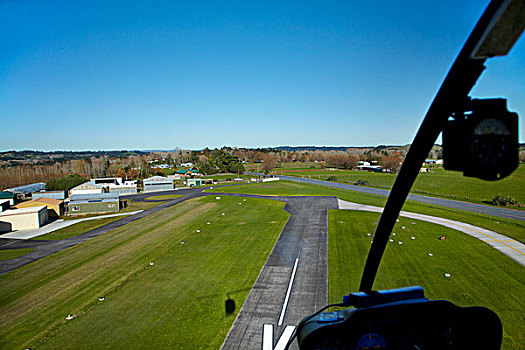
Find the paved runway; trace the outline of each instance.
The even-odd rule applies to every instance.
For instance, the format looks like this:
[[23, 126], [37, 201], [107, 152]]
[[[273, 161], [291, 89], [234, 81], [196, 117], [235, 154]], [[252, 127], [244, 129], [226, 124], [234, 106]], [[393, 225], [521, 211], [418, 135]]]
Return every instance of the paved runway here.
[[[290, 216], [276, 244], [226, 339], [221, 349], [273, 349], [287, 325], [295, 325], [305, 316], [326, 305], [327, 299], [327, 232], [328, 228], [327, 209], [338, 209], [337, 197], [281, 197], [278, 199], [287, 201], [285, 208]], [[273, 344], [262, 344], [263, 328], [264, 324], [273, 326]], [[290, 282], [297, 258], [296, 272], [290, 288]], [[288, 303], [283, 314], [284, 303], [287, 298]]]
[[[411, 194], [409, 194], [407, 199], [413, 201], [427, 204], [436, 205], [448, 208], [457, 209], [482, 214], [517, 220], [525, 221], [525, 211], [496, 207], [485, 205], [459, 201], [433, 197]], [[386, 190], [340, 183], [327, 181], [304, 178], [289, 176], [283, 176], [279, 175], [279, 178], [285, 180], [313, 184], [333, 188], [337, 188], [386, 197], [390, 194], [390, 191]], [[248, 173], [252, 175], [256, 173]]]

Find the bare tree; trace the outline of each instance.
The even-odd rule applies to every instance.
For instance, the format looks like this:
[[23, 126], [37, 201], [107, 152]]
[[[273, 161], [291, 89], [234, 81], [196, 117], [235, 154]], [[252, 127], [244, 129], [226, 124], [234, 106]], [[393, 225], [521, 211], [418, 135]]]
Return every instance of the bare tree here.
[[266, 154], [262, 156], [262, 159], [264, 163], [263, 165], [263, 169], [267, 172], [269, 172], [275, 167], [277, 163], [276, 161], [276, 157], [272, 155]]

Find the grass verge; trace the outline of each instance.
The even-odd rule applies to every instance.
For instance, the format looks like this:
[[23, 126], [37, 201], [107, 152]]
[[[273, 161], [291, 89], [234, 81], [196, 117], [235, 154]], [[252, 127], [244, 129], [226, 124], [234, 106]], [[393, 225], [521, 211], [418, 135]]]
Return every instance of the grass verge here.
[[0, 261], [5, 260], [13, 259], [14, 258], [25, 255], [34, 251], [34, 249], [28, 248], [24, 248], [22, 249], [16, 249], [0, 250]]
[[[159, 195], [157, 196], [153, 196], [145, 198], [144, 200], [170, 200], [175, 199], [183, 196], [181, 195]], [[134, 203], [136, 203], [135, 201]]]
[[[521, 349], [525, 343], [525, 335], [522, 328], [525, 323], [525, 301], [522, 296], [524, 292], [525, 270], [523, 266], [482, 242], [460, 232], [430, 223], [409, 219], [401, 218], [394, 231], [396, 235], [391, 237], [394, 241], [387, 246], [376, 280], [374, 289], [387, 289], [415, 285], [419, 285], [424, 288], [426, 296], [431, 299], [447, 299], [461, 306], [481, 305], [490, 308], [500, 316], [504, 329], [503, 349]], [[371, 238], [367, 234], [372, 232], [380, 214], [342, 210], [329, 210], [329, 303], [340, 302], [344, 295], [358, 290], [360, 279], [370, 246]], [[442, 242], [436, 238], [443, 234], [448, 238]], [[450, 273], [451, 278], [445, 278], [443, 273]]]

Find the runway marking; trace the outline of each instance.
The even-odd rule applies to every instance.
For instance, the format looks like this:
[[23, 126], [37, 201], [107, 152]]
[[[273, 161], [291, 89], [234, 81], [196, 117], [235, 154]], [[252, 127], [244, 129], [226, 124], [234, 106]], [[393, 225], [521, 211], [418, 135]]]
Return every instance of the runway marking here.
[[273, 324], [263, 324], [263, 335], [262, 350], [284, 350], [288, 342], [292, 336], [294, 331], [296, 327], [291, 325], [286, 326], [277, 343], [274, 348], [273, 343]]
[[283, 305], [280, 317], [278, 322], [278, 326], [282, 326], [284, 318], [286, 312], [287, 304], [288, 304], [291, 291], [293, 283], [297, 269], [299, 258], [296, 258], [294, 266], [290, 280], [288, 288]]

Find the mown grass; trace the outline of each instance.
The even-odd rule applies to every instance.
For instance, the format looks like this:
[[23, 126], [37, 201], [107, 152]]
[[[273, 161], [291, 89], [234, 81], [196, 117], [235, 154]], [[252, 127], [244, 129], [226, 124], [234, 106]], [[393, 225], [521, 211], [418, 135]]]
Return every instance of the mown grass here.
[[[491, 182], [463, 176], [460, 172], [449, 171], [438, 168], [433, 168], [430, 173], [421, 173], [414, 184], [411, 193], [468, 201], [478, 203], [488, 203], [498, 194], [514, 197], [521, 205], [525, 204], [525, 165], [521, 164], [515, 172], [505, 179], [498, 181]], [[394, 183], [396, 174], [377, 173], [361, 171], [347, 170], [340, 170], [330, 171], [326, 170], [318, 171], [289, 171], [276, 169], [274, 173], [292, 176], [305, 177], [315, 179], [326, 180], [330, 177], [334, 177], [336, 182], [353, 184], [360, 180], [368, 182], [367, 186], [384, 189], [391, 189]]]
[[[144, 200], [170, 200], [175, 199], [183, 196], [181, 195], [156, 195], [158, 196], [153, 196], [145, 198]], [[135, 201], [134, 203], [136, 203]]]
[[[234, 198], [206, 197], [187, 201], [111, 231], [105, 234], [0, 276], [0, 349], [13, 349], [29, 347], [35, 349], [162, 348], [215, 349], [219, 348], [256, 279], [288, 217], [281, 202], [249, 198], [241, 207]], [[229, 294], [236, 301], [237, 309], [233, 315], [225, 315], [224, 302]], [[64, 321], [67, 314], [76, 315], [72, 321]], [[97, 300], [100, 296], [106, 296], [104, 303]]]
[[11, 259], [31, 253], [35, 249], [28, 248], [24, 248], [22, 249], [16, 249], [0, 250], [0, 261], [5, 260]]
[[[503, 349], [523, 349], [525, 342], [523, 327], [525, 323], [525, 268], [516, 262], [481, 241], [457, 231], [431, 223], [401, 218], [395, 229], [394, 242], [388, 244], [373, 289], [387, 289], [415, 285], [419, 285], [424, 288], [426, 296], [431, 299], [447, 299], [461, 306], [481, 305], [489, 308], [496, 312], [502, 320], [504, 331]], [[329, 303], [341, 302], [343, 295], [357, 291], [372, 238], [366, 234], [372, 233], [380, 214], [342, 210], [329, 210]], [[447, 240], [441, 241], [436, 238], [444, 234]], [[443, 273], [450, 273], [451, 278], [445, 278]], [[398, 241], [404, 242], [399, 246]]]
[[[384, 207], [386, 203], [387, 197], [383, 196], [373, 195], [357, 192], [307, 184], [287, 181], [274, 182], [219, 188], [211, 190], [215, 192], [259, 194], [264, 195], [301, 196], [317, 196], [321, 195], [336, 196], [342, 200], [363, 204]], [[454, 220], [467, 223], [487, 229], [502, 234], [519, 241], [525, 244], [525, 222], [517, 220], [512, 220], [458, 210], [410, 201], [406, 201], [402, 210], [413, 212]]]
[[97, 219], [83, 221], [61, 229], [42, 235], [31, 238], [33, 240], [57, 240], [64, 239], [76, 236], [91, 230], [110, 223], [117, 220], [124, 218], [124, 216], [116, 216], [107, 218]]

